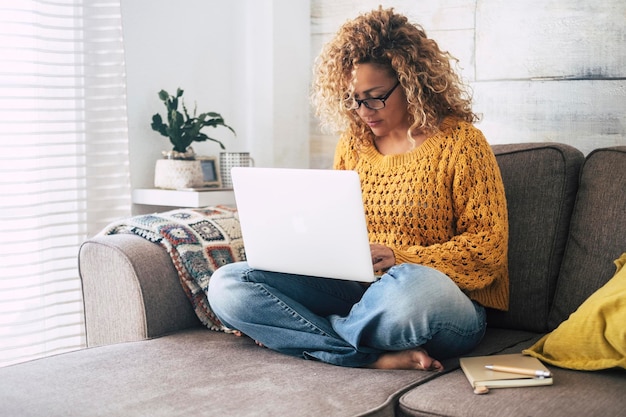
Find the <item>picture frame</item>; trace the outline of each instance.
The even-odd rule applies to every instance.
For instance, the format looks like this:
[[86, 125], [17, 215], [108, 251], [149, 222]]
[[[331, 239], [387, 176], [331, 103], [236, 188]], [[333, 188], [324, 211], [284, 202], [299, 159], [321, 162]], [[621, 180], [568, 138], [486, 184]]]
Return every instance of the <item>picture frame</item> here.
[[200, 166], [202, 174], [202, 185], [199, 187], [220, 187], [221, 185], [220, 173], [216, 156], [196, 156], [196, 160], [200, 163]]

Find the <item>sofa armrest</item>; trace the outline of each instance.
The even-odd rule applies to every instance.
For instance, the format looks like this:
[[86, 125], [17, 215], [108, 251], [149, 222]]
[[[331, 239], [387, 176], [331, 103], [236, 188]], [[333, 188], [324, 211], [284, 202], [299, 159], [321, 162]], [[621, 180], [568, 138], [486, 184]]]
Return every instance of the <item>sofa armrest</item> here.
[[201, 325], [182, 287], [171, 259], [164, 248], [141, 237], [129, 234], [98, 236], [83, 243], [79, 251], [79, 272], [82, 284], [86, 326], [87, 342], [88, 347], [153, 338], [187, 328]]

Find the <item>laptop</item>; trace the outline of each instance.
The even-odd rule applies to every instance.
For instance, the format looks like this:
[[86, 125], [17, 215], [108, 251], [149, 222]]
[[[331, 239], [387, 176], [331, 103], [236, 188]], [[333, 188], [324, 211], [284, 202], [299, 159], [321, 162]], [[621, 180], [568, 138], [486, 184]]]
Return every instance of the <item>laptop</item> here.
[[247, 261], [252, 268], [276, 272], [366, 282], [374, 282], [377, 278], [373, 270], [359, 177], [355, 171], [338, 170], [241, 167], [235, 167], [230, 171], [246, 254]]

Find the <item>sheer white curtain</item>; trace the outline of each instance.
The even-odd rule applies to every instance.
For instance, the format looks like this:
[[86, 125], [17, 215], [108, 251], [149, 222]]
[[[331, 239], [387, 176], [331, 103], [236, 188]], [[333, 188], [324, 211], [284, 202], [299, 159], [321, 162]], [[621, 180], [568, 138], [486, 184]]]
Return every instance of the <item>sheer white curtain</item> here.
[[130, 197], [124, 61], [119, 0], [0, 0], [0, 366], [80, 348], [85, 344], [82, 296], [77, 267], [77, 255], [80, 244], [114, 219], [130, 215]]

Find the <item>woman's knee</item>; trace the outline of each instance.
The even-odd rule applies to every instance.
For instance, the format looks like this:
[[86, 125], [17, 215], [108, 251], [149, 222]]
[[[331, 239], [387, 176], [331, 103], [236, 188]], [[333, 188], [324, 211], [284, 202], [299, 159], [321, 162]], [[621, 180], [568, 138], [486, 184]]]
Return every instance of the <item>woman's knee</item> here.
[[395, 318], [402, 326], [407, 325], [407, 321], [417, 324], [433, 323], [450, 316], [465, 316], [473, 314], [474, 308], [471, 301], [448, 276], [434, 269], [418, 265], [406, 264], [392, 268], [382, 284], [382, 292], [378, 298], [384, 300], [390, 300], [386, 304], [386, 317]]
[[231, 263], [223, 266], [214, 271], [209, 281], [208, 290], [208, 295], [209, 299], [218, 295], [220, 295], [236, 282], [240, 280], [244, 272], [241, 263]]
[[411, 264], [401, 264], [389, 270], [388, 274], [390, 279], [385, 283], [391, 292], [388, 296], [397, 299], [407, 300], [414, 304], [418, 299], [422, 309], [425, 303], [436, 305], [448, 299], [451, 293], [458, 293], [460, 291], [454, 282], [445, 274], [435, 269], [421, 265]]
[[242, 293], [242, 285], [245, 281], [244, 277], [246, 272], [250, 269], [246, 262], [239, 262], [222, 266], [213, 273], [210, 279], [207, 291], [207, 298], [212, 309], [222, 320], [244, 305], [245, 303], [245, 297]]

